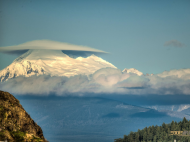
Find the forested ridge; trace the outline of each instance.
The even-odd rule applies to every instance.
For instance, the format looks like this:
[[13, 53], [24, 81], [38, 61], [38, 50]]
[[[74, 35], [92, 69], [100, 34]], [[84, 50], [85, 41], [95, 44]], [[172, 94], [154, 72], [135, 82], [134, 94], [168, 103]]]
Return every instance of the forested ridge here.
[[174, 140], [175, 138], [177, 142], [190, 142], [190, 136], [186, 135], [187, 136], [172, 135], [171, 136], [170, 131], [190, 131], [190, 120], [188, 121], [184, 116], [183, 120], [177, 123], [176, 121], [174, 122], [173, 120], [171, 123], [167, 124], [163, 123], [162, 126], [150, 126], [147, 128], [146, 126], [144, 129], [140, 130], [139, 128], [137, 132], [130, 132], [130, 134], [128, 135], [124, 135], [124, 138], [119, 138], [114, 140], [114, 142], [174, 142]]

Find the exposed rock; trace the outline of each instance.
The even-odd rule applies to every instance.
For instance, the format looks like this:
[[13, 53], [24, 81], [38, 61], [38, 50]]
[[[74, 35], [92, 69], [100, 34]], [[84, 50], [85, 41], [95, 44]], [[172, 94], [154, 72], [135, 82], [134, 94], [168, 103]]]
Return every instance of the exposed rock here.
[[130, 73], [137, 74], [139, 76], [143, 75], [143, 73], [134, 68], [130, 68], [130, 69], [125, 68], [122, 72], [125, 73]]
[[44, 138], [43, 133], [41, 127], [37, 125], [27, 112], [24, 109], [17, 99], [14, 96], [7, 92], [0, 91], [0, 141], [7, 140], [13, 142], [34, 142], [38, 141], [45, 142], [49, 142]]

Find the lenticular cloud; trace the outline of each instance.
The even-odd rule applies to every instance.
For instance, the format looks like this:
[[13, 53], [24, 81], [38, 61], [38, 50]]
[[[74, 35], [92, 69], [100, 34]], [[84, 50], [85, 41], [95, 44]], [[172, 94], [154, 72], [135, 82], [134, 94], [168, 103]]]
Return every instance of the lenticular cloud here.
[[85, 52], [90, 52], [94, 54], [95, 53], [108, 53], [101, 50], [96, 49], [85, 46], [74, 45], [72, 44], [60, 42], [48, 40], [35, 40], [33, 41], [32, 41], [17, 45], [14, 46], [0, 47], [0, 52], [3, 52], [9, 54], [22, 54], [26, 52], [31, 49], [39, 49], [54, 50], [58, 50], [74, 52], [74, 51], [81, 52], [82, 55], [84, 51]]
[[[166, 77], [160, 76], [161, 74], [150, 76], [139, 76], [135, 74], [131, 73], [124, 73], [120, 70], [115, 68], [103, 68], [98, 70], [94, 73], [88, 76], [84, 75], [78, 75], [70, 77], [55, 77], [57, 76], [52, 77], [47, 75], [42, 75], [36, 76], [36, 75], [29, 77], [24, 77], [20, 76], [16, 78], [11, 79], [5, 82], [1, 82], [0, 87], [1, 90], [8, 91], [14, 94], [24, 95], [25, 94], [44, 95], [48, 95], [52, 93], [56, 94], [60, 96], [73, 95], [88, 95], [94, 93], [97, 95], [99, 95], [103, 93], [108, 95], [111, 94], [124, 94], [122, 95], [131, 94], [141, 95], [152, 94], [157, 94], [161, 95], [172, 94], [170, 95], [179, 94], [183, 94], [190, 95], [190, 79], [184, 79], [183, 76], [188, 76], [188, 72], [180, 77], [179, 76], [171, 75]], [[173, 75], [173, 73], [175, 72], [171, 71]]]

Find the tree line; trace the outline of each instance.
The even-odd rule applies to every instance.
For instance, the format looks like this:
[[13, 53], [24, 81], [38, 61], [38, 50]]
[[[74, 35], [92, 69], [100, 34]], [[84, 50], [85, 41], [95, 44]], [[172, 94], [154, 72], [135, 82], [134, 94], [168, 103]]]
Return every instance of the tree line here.
[[147, 127], [149, 128], [145, 127], [144, 129], [140, 130], [139, 128], [137, 132], [133, 132], [131, 131], [129, 135], [124, 135], [124, 138], [119, 138], [114, 140], [114, 142], [174, 142], [174, 140], [175, 138], [177, 142], [190, 142], [190, 136], [184, 136], [172, 135], [171, 136], [170, 131], [190, 131], [190, 120], [188, 121], [184, 116], [183, 120], [177, 123], [176, 121], [174, 122], [173, 120], [171, 123], [167, 124], [163, 123], [162, 126], [154, 126], [154, 125]]

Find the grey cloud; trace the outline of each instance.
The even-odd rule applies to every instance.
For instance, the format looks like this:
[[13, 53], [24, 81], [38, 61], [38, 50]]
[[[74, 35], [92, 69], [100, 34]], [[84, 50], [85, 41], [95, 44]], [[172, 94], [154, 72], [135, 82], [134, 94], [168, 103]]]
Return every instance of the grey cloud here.
[[169, 40], [171, 41], [166, 41], [164, 44], [164, 46], [169, 46], [178, 47], [182, 47], [186, 46], [182, 43], [176, 40]]
[[17, 55], [21, 55], [28, 51], [29, 50], [13, 50], [7, 51], [5, 50], [3, 51], [4, 50], [0, 51], [1, 52], [6, 54]]
[[6, 53], [9, 54], [15, 54], [19, 55], [24, 53], [31, 49], [38, 49], [55, 50], [61, 50], [65, 53], [74, 56], [84, 55], [87, 56], [93, 54], [103, 54], [107, 53], [107, 52], [89, 47], [80, 45], [75, 45], [67, 43], [60, 42], [48, 40], [35, 40], [33, 41], [32, 41], [17, 45], [14, 46], [0, 47], [0, 52]]
[[[81, 57], [85, 57], [85, 58], [93, 54], [97, 56], [101, 56], [103, 54], [107, 54], [103, 52], [86, 51], [79, 51], [75, 50], [77, 51], [69, 50], [60, 50], [65, 54], [66, 54], [71, 57], [74, 58]], [[19, 55], [19, 56], [27, 52], [29, 49], [27, 50], [8, 50], [0, 51], [1, 52], [7, 54], [15, 55]]]

